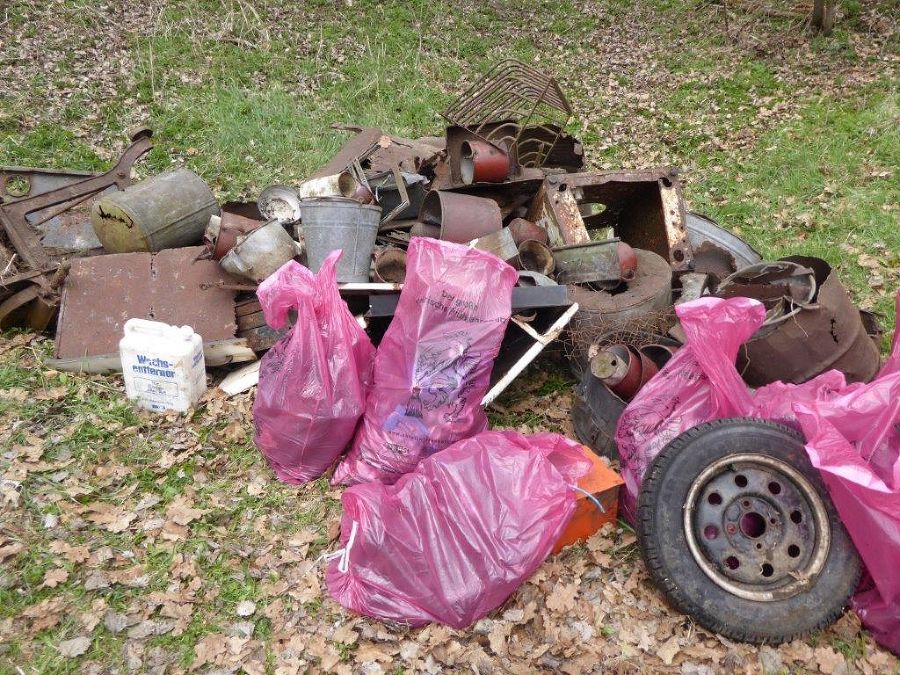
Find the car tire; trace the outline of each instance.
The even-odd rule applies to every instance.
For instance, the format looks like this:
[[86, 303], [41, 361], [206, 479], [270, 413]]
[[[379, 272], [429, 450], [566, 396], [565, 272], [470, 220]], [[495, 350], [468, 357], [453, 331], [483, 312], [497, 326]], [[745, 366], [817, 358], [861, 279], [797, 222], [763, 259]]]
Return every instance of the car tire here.
[[640, 548], [652, 579], [675, 607], [708, 629], [732, 639], [756, 643], [780, 643], [827, 626], [842, 614], [860, 578], [861, 562], [819, 476], [807, 457], [802, 436], [787, 427], [752, 418], [730, 418], [696, 426], [669, 443], [652, 462], [642, 482], [638, 503], [638, 534]]

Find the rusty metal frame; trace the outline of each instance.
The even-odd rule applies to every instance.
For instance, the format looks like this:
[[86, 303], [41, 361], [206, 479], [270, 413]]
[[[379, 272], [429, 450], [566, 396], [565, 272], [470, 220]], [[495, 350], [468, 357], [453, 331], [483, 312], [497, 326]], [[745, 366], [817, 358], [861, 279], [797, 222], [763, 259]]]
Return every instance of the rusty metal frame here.
[[[451, 124], [463, 127], [484, 140], [508, 151], [515, 156], [519, 166], [541, 168], [567, 125], [575, 114], [557, 80], [513, 58], [499, 62], [454, 101], [441, 115]], [[523, 132], [527, 126], [547, 131], [550, 141], [543, 141], [537, 133], [529, 142], [521, 143]]]
[[[29, 197], [25, 197], [0, 205], [0, 222], [20, 258], [33, 269], [41, 269], [51, 265], [50, 257], [44, 250], [33, 228], [113, 185], [123, 189], [131, 184], [130, 170], [135, 161], [151, 149], [150, 130], [142, 129], [132, 136], [133, 143], [127, 148], [113, 168], [103, 174], [93, 175], [60, 188]], [[37, 215], [36, 220], [27, 220], [28, 215]]]
[[590, 216], [592, 228], [611, 225], [610, 219], [621, 213], [643, 213], [658, 221], [655, 227], [642, 227], [632, 232], [617, 231], [616, 235], [634, 247], [653, 251], [665, 257], [675, 271], [686, 271], [691, 268], [693, 253], [687, 237], [685, 208], [680, 184], [672, 170], [662, 168], [654, 170], [560, 174], [548, 175], [531, 205], [527, 218], [547, 229], [553, 247], [590, 242], [589, 231], [580, 207], [585, 204], [609, 202], [613, 207], [607, 215]]

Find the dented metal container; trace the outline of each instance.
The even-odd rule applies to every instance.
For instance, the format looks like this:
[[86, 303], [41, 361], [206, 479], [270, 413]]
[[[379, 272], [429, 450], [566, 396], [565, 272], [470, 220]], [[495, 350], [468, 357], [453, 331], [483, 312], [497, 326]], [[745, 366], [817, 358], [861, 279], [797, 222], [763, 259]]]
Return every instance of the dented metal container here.
[[219, 207], [212, 192], [203, 179], [190, 170], [184, 168], [155, 176], [121, 191], [107, 194], [94, 204], [91, 214], [91, 223], [98, 238], [108, 253], [120, 253], [146, 251], [155, 252], [170, 248], [178, 248], [200, 243], [211, 215], [219, 215]]
[[787, 320], [766, 326], [743, 345], [738, 357], [738, 368], [749, 385], [756, 387], [778, 381], [800, 384], [827, 370], [834, 369], [843, 372], [849, 382], [867, 382], [874, 377], [880, 366], [879, 351], [868, 335], [858, 310], [828, 263], [819, 258], [792, 256], [781, 259], [814, 270], [818, 290], [813, 302], [802, 307]]

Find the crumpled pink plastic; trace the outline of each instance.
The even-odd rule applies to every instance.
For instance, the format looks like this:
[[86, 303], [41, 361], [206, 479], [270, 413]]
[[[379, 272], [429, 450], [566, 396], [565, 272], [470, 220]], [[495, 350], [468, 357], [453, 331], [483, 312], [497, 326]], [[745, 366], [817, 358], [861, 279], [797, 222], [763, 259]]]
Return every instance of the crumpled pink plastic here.
[[374, 383], [361, 424], [347, 457], [339, 465], [332, 481], [349, 485], [374, 480], [389, 484], [413, 469], [421, 459], [487, 428], [487, 419], [480, 403], [489, 386], [492, 364], [499, 350], [511, 312], [511, 294], [518, 277], [514, 269], [495, 256], [470, 247], [428, 238], [413, 238], [408, 250], [406, 277], [394, 318], [379, 346], [375, 359]]
[[426, 459], [392, 486], [376, 483], [359, 484], [343, 491], [341, 532], [342, 554], [330, 562], [325, 581], [333, 598], [348, 609], [374, 618], [417, 626], [436, 621], [459, 629], [468, 626], [500, 605], [544, 562], [575, 510], [575, 496], [572, 487], [591, 467], [577, 443], [550, 432], [526, 436], [510, 431], [488, 432], [461, 441]]
[[[744, 384], [734, 365], [739, 345], [756, 331], [764, 319], [763, 305], [753, 300], [705, 298], [675, 308], [688, 339], [686, 344], [632, 401], [619, 419], [616, 436], [626, 490], [623, 496], [623, 512], [633, 523], [635, 502], [644, 472], [657, 454], [674, 438], [696, 425], [724, 417], [751, 416], [775, 421], [801, 430], [806, 438], [806, 449], [813, 465], [818, 468], [840, 515], [867, 568], [874, 587], [857, 593], [852, 605], [877, 640], [900, 656], [900, 505], [900, 330], [895, 330], [891, 355], [872, 382], [847, 384], [842, 373], [830, 370], [801, 385], [776, 382], [751, 392]], [[900, 291], [896, 302], [900, 317]]]
[[296, 310], [297, 318], [289, 333], [272, 347], [261, 359], [259, 382], [254, 405], [255, 442], [280, 480], [299, 485], [321, 476], [334, 462], [350, 442], [365, 407], [365, 395], [370, 378], [374, 349], [368, 337], [351, 314], [340, 296], [336, 280], [336, 265], [341, 253], [339, 249], [328, 256], [317, 274], [293, 261], [289, 261], [261, 283], [257, 292], [267, 323], [275, 330], [284, 326], [290, 310]]

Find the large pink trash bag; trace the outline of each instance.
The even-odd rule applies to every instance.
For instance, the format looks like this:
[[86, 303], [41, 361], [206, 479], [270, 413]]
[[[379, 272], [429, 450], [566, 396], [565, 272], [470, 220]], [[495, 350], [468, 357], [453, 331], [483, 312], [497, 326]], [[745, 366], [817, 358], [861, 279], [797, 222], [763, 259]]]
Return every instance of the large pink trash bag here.
[[290, 332], [270, 349], [261, 360], [259, 381], [253, 412], [256, 431], [255, 442], [280, 480], [299, 485], [321, 476], [334, 462], [349, 443], [365, 407], [365, 398], [375, 351], [368, 337], [350, 313], [338, 290], [335, 267], [342, 251], [335, 251], [328, 256], [317, 275], [294, 261], [286, 263], [260, 285], [257, 292], [267, 323], [275, 329], [284, 327], [289, 310], [296, 310], [297, 319]]
[[511, 294], [518, 277], [514, 269], [495, 256], [469, 247], [428, 238], [413, 238], [408, 250], [406, 279], [394, 317], [378, 349], [375, 360], [374, 383], [361, 424], [350, 451], [336, 471], [332, 482], [350, 484], [374, 480], [389, 484], [413, 469], [421, 459], [486, 429], [488, 421], [480, 403], [489, 386], [492, 364], [499, 350], [511, 312]]
[[[859, 591], [853, 598], [852, 605], [877, 641], [900, 657], [900, 331], [896, 329], [891, 356], [872, 383], [851, 385], [834, 398], [795, 405], [795, 411], [806, 440], [806, 448], [813, 464], [820, 472], [838, 511], [866, 566], [873, 587]], [[900, 293], [898, 293], [898, 316], [900, 316]]]
[[575, 510], [575, 494], [571, 486], [591, 469], [578, 444], [556, 434], [543, 433], [526, 437], [512, 431], [482, 433], [457, 443], [424, 461], [392, 486], [371, 482], [351, 487], [342, 494], [341, 551], [334, 553], [326, 577], [329, 592], [343, 607], [374, 618], [417, 626], [436, 621], [456, 628], [467, 627], [503, 603], [521, 583], [535, 571], [551, 551]]
[[706, 298], [675, 307], [687, 337], [687, 342], [649, 383], [641, 389], [621, 415], [617, 425], [616, 442], [620, 456], [625, 492], [622, 496], [623, 514], [633, 522], [637, 493], [644, 473], [657, 454], [670, 442], [685, 431], [697, 425], [717, 418], [741, 415], [750, 404], [750, 396], [734, 365], [740, 345], [756, 331], [765, 319], [765, 310], [762, 304], [754, 300], [742, 298], [727, 300]]
[[[863, 622], [880, 642], [900, 656], [900, 330], [895, 329], [891, 355], [873, 382], [847, 384], [842, 373], [830, 370], [801, 385], [776, 382], [751, 392], [744, 384], [734, 365], [738, 345], [757, 330], [764, 318], [762, 304], [743, 298], [726, 300], [708, 298], [675, 308], [688, 338], [687, 343], [631, 402], [619, 420], [616, 436], [626, 488], [623, 503], [625, 516], [632, 519], [641, 479], [652, 460], [670, 441], [693, 426], [724, 417], [751, 416], [786, 424], [802, 431], [812, 464], [818, 468], [840, 515], [866, 566], [875, 587], [858, 593], [852, 602]], [[900, 296], [898, 292], [897, 312], [900, 317]]]

